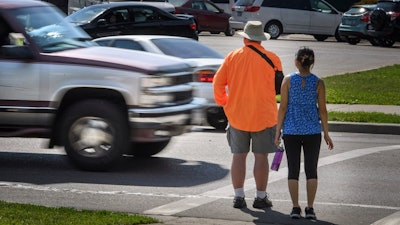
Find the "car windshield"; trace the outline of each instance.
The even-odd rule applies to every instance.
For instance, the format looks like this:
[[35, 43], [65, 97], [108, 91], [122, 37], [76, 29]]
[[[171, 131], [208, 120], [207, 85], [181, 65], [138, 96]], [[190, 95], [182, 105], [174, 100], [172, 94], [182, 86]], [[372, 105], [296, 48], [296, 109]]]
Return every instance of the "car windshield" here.
[[44, 52], [53, 52], [70, 49], [86, 47], [95, 45], [90, 41], [90, 36], [80, 29], [65, 21], [62, 13], [53, 7], [36, 7], [34, 8], [22, 8], [16, 9], [12, 12], [18, 20], [18, 21], [32, 41]]
[[87, 23], [91, 21], [99, 15], [101, 14], [109, 8], [105, 6], [107, 5], [101, 6], [100, 5], [97, 7], [83, 8], [77, 11], [66, 17], [66, 20], [71, 23], [81, 23], [79, 24]]
[[209, 47], [203, 44], [193, 40], [189, 39], [181, 39], [163, 38], [158, 39], [153, 39], [152, 41], [164, 54], [181, 58], [224, 58], [222, 55]]

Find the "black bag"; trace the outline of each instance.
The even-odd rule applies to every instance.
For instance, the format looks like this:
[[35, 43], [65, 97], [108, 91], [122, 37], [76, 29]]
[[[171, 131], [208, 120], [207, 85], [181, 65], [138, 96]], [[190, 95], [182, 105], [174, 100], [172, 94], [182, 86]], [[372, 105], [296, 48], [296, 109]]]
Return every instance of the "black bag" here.
[[284, 76], [283, 72], [275, 69], [275, 67], [273, 63], [265, 54], [261, 52], [253, 46], [251, 45], [249, 45], [247, 46], [255, 51], [267, 61], [275, 71], [275, 86], [276, 94], [279, 95], [281, 90], [281, 86]]

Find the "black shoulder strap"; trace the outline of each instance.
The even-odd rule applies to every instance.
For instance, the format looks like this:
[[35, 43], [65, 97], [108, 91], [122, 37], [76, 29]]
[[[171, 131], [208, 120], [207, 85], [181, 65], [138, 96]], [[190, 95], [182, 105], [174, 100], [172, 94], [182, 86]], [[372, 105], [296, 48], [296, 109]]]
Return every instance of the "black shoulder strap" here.
[[247, 47], [248, 47], [255, 51], [256, 52], [268, 62], [275, 71], [275, 67], [272, 61], [263, 53], [253, 46], [251, 45], [247, 45]]

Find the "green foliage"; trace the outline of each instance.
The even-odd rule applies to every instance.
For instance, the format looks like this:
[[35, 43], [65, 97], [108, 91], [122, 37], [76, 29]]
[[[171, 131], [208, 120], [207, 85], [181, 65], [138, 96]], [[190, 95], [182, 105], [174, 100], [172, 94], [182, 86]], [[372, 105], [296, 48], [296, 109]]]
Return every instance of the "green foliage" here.
[[123, 213], [117, 213], [104, 211], [77, 210], [70, 208], [54, 208], [27, 204], [9, 203], [0, 200], [0, 225], [7, 225], [11, 224], [16, 225], [44, 225], [42, 224], [51, 225], [127, 225], [148, 224], [160, 222], [158, 220], [140, 215], [135, 215]]

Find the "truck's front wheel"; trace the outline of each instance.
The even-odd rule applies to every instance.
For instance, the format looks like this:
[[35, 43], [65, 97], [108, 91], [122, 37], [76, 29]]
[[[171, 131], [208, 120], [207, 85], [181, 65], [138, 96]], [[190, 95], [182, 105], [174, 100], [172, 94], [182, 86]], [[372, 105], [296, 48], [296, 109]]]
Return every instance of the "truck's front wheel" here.
[[114, 104], [103, 100], [86, 100], [73, 105], [63, 114], [62, 121], [62, 131], [63, 140], [67, 154], [74, 164], [80, 168], [86, 170], [91, 170], [98, 171], [110, 169], [122, 156], [129, 144], [128, 137], [128, 126], [123, 111]]

